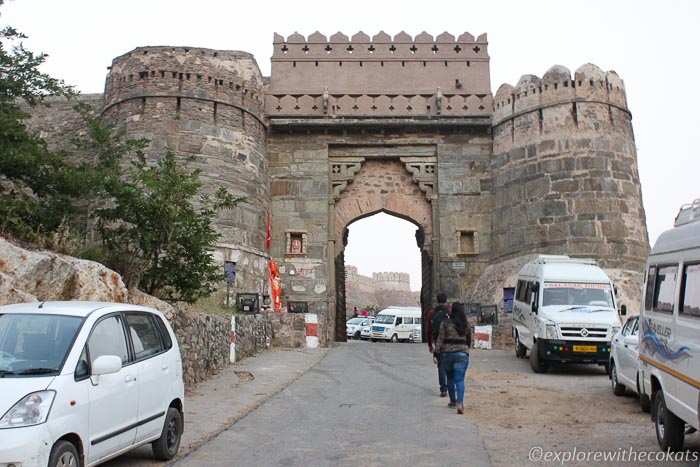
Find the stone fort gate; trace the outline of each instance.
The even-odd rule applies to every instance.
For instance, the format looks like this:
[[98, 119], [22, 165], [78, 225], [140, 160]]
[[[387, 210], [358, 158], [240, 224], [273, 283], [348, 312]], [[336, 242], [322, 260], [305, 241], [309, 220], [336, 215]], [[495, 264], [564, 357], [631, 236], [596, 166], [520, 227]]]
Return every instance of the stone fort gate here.
[[[317, 245], [325, 251], [328, 285], [328, 330], [336, 341], [345, 340], [346, 303], [345, 296], [344, 248], [348, 242], [347, 229], [352, 222], [379, 212], [395, 215], [416, 224], [416, 240], [422, 259], [421, 303], [424, 313], [431, 306], [434, 288], [443, 287], [438, 282], [440, 261], [433, 261], [435, 255], [449, 255], [461, 241], [466, 255], [477, 256], [475, 233], [488, 228], [479, 212], [483, 210], [480, 176], [485, 176], [490, 144], [490, 110], [494, 106], [490, 90], [486, 36], [476, 39], [466, 34], [457, 39], [447, 33], [436, 38], [426, 34], [413, 38], [403, 33], [393, 38], [383, 33], [371, 38], [361, 33], [350, 39], [340, 33], [328, 38], [317, 33], [307, 39], [296, 34], [285, 39], [275, 35], [270, 84], [265, 104], [271, 128], [269, 152], [272, 208], [281, 229], [280, 216], [290, 239], [298, 235], [310, 259], [312, 252], [311, 232], [327, 232], [327, 245]], [[318, 203], [286, 210], [282, 206], [298, 196], [318, 195]], [[319, 192], [301, 193], [294, 191], [300, 180], [315, 180]], [[437, 190], [438, 179], [443, 181], [443, 190]]]
[[[409, 220], [417, 227], [416, 241], [422, 257], [421, 305], [425, 314], [437, 289], [446, 292], [450, 300], [502, 303], [504, 288], [514, 286], [516, 273], [529, 254], [544, 253], [596, 258], [630, 299], [626, 302], [633, 312], [649, 247], [630, 115], [622, 79], [589, 63], [572, 72], [555, 65], [541, 77], [525, 74], [515, 86], [502, 84], [494, 96], [491, 92], [487, 35], [420, 34], [414, 37], [402, 32], [393, 37], [382, 32], [371, 37], [361, 32], [350, 38], [342, 34], [274, 36], [271, 77], [263, 78], [253, 56], [245, 52], [181, 47], [140, 47], [113, 60], [103, 94], [82, 96], [103, 118], [132, 136], [149, 138], [148, 158], [157, 159], [167, 150], [183, 158], [193, 156], [206, 192], [224, 186], [247, 201], [219, 214], [214, 223], [221, 236], [215, 258], [236, 263], [235, 291], [265, 294], [268, 289], [267, 264], [272, 257], [279, 263], [285, 301], [307, 301], [311, 312], [318, 314], [320, 343], [345, 339], [344, 250], [348, 224], [381, 211]], [[70, 139], [85, 128], [68, 103], [54, 102], [51, 108], [34, 109], [32, 124], [55, 147], [70, 147]], [[271, 219], [271, 245], [265, 245], [268, 213]]]

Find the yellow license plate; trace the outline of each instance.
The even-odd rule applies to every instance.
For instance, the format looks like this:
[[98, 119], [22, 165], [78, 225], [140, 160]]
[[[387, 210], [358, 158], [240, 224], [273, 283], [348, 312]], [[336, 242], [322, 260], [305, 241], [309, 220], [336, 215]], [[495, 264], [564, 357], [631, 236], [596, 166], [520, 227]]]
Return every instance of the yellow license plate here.
[[593, 353], [597, 352], [597, 346], [586, 346], [576, 345], [574, 346], [573, 347], [573, 351], [576, 352], [582, 352]]

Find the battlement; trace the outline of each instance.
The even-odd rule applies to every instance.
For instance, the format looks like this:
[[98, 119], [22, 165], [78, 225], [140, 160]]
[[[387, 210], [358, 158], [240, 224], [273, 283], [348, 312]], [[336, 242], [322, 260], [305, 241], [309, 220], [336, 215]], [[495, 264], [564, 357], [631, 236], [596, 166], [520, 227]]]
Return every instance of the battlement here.
[[307, 38], [296, 33], [286, 38], [278, 34], [274, 34], [274, 48], [269, 90], [265, 100], [266, 114], [272, 118], [307, 117], [389, 117], [490, 116], [493, 110], [493, 101], [491, 93], [487, 36], [483, 34], [476, 39], [467, 32], [457, 38], [446, 32], [436, 37], [424, 32], [414, 38], [402, 31], [393, 38], [382, 31], [371, 38], [361, 31], [350, 38], [339, 32], [329, 38], [317, 32]]
[[501, 85], [496, 93], [494, 100], [494, 125], [498, 124], [522, 113], [540, 109], [550, 106], [578, 102], [587, 102], [600, 103], [614, 106], [629, 113], [627, 106], [626, 95], [623, 82], [614, 71], [603, 72], [600, 68], [592, 64], [585, 64], [577, 69], [572, 80], [571, 72], [565, 67], [557, 65], [549, 69], [542, 78], [532, 75], [523, 75], [515, 87], [508, 84]]
[[245, 52], [216, 50], [184, 47], [140, 47], [114, 59], [107, 77], [105, 89], [105, 109], [130, 99], [145, 98], [183, 97], [227, 105], [234, 105], [252, 113], [261, 121], [263, 102], [263, 80], [256, 62], [251, 54]]

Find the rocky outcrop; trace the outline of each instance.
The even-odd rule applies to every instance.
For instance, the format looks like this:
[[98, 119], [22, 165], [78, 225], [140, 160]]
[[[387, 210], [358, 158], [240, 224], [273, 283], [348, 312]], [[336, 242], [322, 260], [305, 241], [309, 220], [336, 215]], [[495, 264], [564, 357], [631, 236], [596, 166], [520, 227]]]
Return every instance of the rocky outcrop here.
[[129, 291], [119, 274], [96, 262], [76, 258], [47, 251], [33, 251], [22, 248], [0, 237], [0, 305], [22, 302], [76, 300], [130, 303], [152, 307], [162, 311], [170, 321], [175, 313], [175, 309], [167, 303], [136, 290]]

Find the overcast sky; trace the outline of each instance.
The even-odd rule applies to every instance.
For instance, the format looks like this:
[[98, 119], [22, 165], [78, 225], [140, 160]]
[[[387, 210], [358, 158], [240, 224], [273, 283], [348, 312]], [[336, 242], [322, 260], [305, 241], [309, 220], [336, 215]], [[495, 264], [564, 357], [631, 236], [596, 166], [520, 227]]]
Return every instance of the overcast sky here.
[[[691, 140], [699, 138], [696, 110], [700, 109], [700, 93], [695, 89], [700, 73], [698, 24], [700, 20], [700, 0], [648, 1], [588, 0], [583, 2], [522, 0], [396, 1], [273, 1], [257, 2], [200, 0], [196, 1], [166, 0], [8, 0], [0, 9], [0, 24], [13, 26], [29, 36], [25, 43], [30, 50], [50, 55], [43, 70], [76, 86], [83, 93], [102, 93], [107, 70], [113, 58], [140, 46], [185, 46], [247, 51], [254, 55], [264, 76], [269, 76], [274, 32], [287, 36], [295, 32], [308, 36], [317, 30], [329, 37], [340, 30], [349, 37], [360, 31], [372, 36], [382, 30], [393, 36], [403, 30], [413, 36], [425, 31], [435, 36], [445, 31], [457, 36], [466, 31], [476, 36], [488, 33], [492, 92], [504, 83], [516, 84], [522, 74], [542, 75], [556, 63], [574, 71], [584, 63], [594, 63], [604, 70], [615, 70], [624, 81], [638, 149], [638, 162], [651, 245], [661, 232], [671, 227], [680, 205], [699, 197], [700, 157]], [[409, 271], [415, 289], [420, 269], [412, 225], [387, 226], [369, 222], [369, 235], [366, 245], [360, 222], [352, 226], [347, 255], [363, 274], [379, 271]], [[376, 249], [371, 248], [386, 232], [388, 241]], [[409, 256], [415, 257], [410, 266], [398, 261]], [[353, 238], [360, 252], [353, 254]]]

